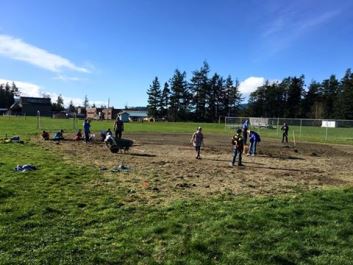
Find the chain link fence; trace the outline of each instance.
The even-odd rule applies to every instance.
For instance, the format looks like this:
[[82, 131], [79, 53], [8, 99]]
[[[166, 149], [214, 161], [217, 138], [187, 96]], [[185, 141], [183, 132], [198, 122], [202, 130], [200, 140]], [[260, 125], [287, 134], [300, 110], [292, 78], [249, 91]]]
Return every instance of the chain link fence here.
[[275, 118], [253, 117], [225, 117], [225, 130], [240, 128], [245, 120], [249, 120], [251, 129], [260, 131], [264, 136], [273, 137], [281, 137], [282, 133], [281, 128], [285, 122], [289, 127], [289, 137], [294, 141], [312, 141], [336, 143], [345, 144], [343, 143], [352, 144], [353, 142], [353, 120], [327, 119], [310, 119], [288, 118]]

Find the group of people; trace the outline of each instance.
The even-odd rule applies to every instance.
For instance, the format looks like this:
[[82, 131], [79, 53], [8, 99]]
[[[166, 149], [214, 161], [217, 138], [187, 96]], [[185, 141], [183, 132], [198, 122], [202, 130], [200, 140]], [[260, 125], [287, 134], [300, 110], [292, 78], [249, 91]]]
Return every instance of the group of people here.
[[[249, 139], [249, 144], [247, 152], [246, 151], [247, 156], [256, 156], [257, 144], [262, 141], [260, 135], [256, 132], [250, 129], [249, 120], [245, 120], [242, 124], [242, 128], [237, 129], [235, 136], [234, 134], [231, 141], [233, 148], [233, 154], [231, 164], [233, 167], [237, 160], [238, 166], [242, 166], [242, 156], [245, 150], [244, 148], [247, 144], [247, 140]], [[201, 127], [198, 127], [196, 131], [192, 136], [191, 141], [195, 149], [196, 153], [196, 159], [201, 159], [200, 153], [204, 138]], [[288, 143], [288, 135], [289, 127], [287, 123], [284, 123], [282, 127], [281, 126], [281, 131], [283, 131], [282, 138], [282, 143]]]
[[[78, 141], [85, 140], [86, 143], [90, 142], [93, 138], [92, 134], [91, 133], [91, 123], [89, 119], [85, 119], [83, 123], [83, 132], [81, 128], [77, 132], [73, 140]], [[124, 124], [122, 120], [118, 117], [115, 121], [114, 124], [115, 139], [121, 139], [123, 131], [124, 131]], [[107, 142], [112, 142], [113, 138], [113, 134], [109, 128], [106, 132], [101, 132], [101, 137], [102, 141]], [[57, 141], [65, 140], [64, 139], [63, 130], [60, 130], [54, 134], [52, 140]], [[43, 140], [50, 140], [50, 136], [48, 131], [43, 130], [41, 135]]]
[[[64, 131], [62, 130], [59, 131], [55, 133], [54, 134], [52, 140], [59, 142], [59, 141], [64, 140], [64, 134], [63, 136]], [[50, 140], [50, 136], [48, 131], [43, 130], [41, 135], [43, 140]]]

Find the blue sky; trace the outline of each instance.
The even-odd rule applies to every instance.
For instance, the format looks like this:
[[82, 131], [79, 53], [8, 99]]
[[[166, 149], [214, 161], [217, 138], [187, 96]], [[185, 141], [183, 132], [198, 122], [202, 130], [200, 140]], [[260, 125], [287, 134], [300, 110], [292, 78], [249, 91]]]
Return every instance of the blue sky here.
[[304, 74], [308, 83], [312, 80], [320, 81], [335, 73], [340, 79], [346, 70], [353, 66], [353, 1], [335, 0], [305, 0], [290, 1], [278, 0], [222, 0], [218, 1], [212, 0], [125, 0], [105, 1], [93, 0], [57, 1], [35, 0], [1, 0], [0, 5], [1, 14], [0, 25], [0, 83], [8, 80], [15, 81], [26, 95], [39, 96], [43, 93], [56, 97], [61, 93], [67, 105], [71, 99], [76, 104], [80, 104], [86, 94], [91, 103], [106, 104], [109, 97], [111, 105], [118, 107], [147, 105], [146, 91], [156, 75], [163, 84], [171, 77], [175, 69], [185, 70], [189, 79], [192, 71], [200, 68], [205, 60], [210, 64], [211, 74], [215, 71], [224, 76], [230, 75], [241, 82], [241, 90], [245, 97], [265, 80], [279, 80], [285, 77]]

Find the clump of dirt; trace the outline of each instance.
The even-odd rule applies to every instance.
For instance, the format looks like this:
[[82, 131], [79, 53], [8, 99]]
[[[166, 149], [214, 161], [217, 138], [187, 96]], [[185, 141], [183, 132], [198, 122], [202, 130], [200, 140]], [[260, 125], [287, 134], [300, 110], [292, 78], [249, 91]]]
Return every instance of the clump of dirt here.
[[[201, 160], [195, 159], [195, 150], [190, 144], [190, 135], [182, 134], [159, 134], [145, 133], [124, 135], [135, 142], [129, 152], [115, 154], [111, 153], [104, 143], [96, 142], [87, 144], [83, 142], [63, 141], [58, 146], [53, 142], [34, 139], [45, 148], [61, 153], [68, 163], [84, 164], [97, 167], [101, 175], [98, 179], [90, 181], [86, 184], [88, 189], [95, 188], [105, 189], [109, 192], [116, 192], [120, 189], [126, 189], [126, 197], [124, 203], [132, 204], [136, 203], [155, 204], [166, 203], [175, 199], [216, 196], [224, 194], [238, 195], [242, 194], [261, 195], [268, 195], [314, 189], [326, 186], [353, 185], [353, 180], [351, 156], [353, 152], [353, 147], [303, 143], [297, 143], [295, 147], [290, 144], [284, 145], [277, 141], [264, 139], [258, 146], [258, 155], [254, 157], [243, 156], [244, 167], [229, 167], [232, 157], [232, 148], [229, 137], [220, 135], [207, 135], [207, 146], [201, 150]], [[125, 165], [130, 170], [111, 172], [117, 165]]]

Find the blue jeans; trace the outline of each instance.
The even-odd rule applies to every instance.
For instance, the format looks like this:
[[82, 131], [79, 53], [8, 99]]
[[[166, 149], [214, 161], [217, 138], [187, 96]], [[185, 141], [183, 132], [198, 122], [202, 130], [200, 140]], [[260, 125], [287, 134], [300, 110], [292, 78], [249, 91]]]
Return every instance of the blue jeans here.
[[249, 150], [249, 154], [251, 155], [255, 155], [256, 153], [256, 151], [257, 141], [252, 141], [254, 142], [250, 142]]
[[241, 164], [242, 160], [242, 150], [235, 148], [234, 148], [233, 152], [233, 156], [232, 165], [234, 165], [236, 161], [236, 157], [238, 156], [238, 165], [241, 165], [242, 163]]

